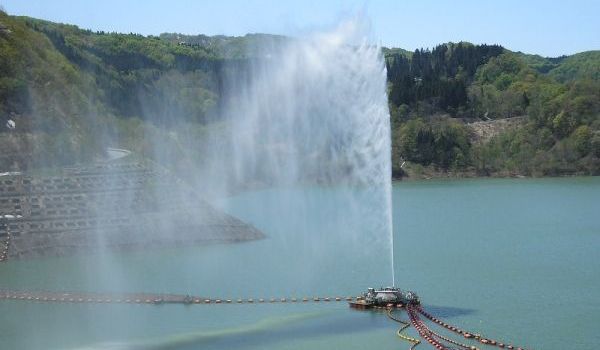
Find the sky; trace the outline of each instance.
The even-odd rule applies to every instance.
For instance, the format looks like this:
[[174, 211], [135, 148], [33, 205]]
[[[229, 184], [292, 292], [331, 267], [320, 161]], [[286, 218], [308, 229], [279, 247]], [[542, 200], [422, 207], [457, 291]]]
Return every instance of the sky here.
[[319, 0], [168, 0], [112, 0], [94, 1], [72, 0], [0, 0], [0, 4], [9, 14], [30, 16], [57, 22], [73, 24], [86, 29], [155, 35], [165, 32], [215, 35], [219, 34], [240, 36], [249, 33], [266, 33], [299, 36], [313, 31], [331, 28], [344, 19], [363, 12], [371, 22], [372, 39], [387, 47], [399, 47], [410, 50], [432, 47], [440, 43], [464, 41], [502, 45], [508, 49], [552, 57], [584, 51], [600, 49], [600, 0], [574, 0], [570, 1], [550, 0], [457, 0], [451, 1], [435, 0]]

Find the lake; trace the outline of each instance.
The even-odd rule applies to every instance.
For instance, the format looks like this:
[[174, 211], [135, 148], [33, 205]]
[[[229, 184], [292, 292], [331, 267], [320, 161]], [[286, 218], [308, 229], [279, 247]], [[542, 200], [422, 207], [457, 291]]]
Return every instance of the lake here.
[[[484, 179], [400, 182], [393, 185], [394, 252], [396, 286], [417, 291], [426, 309], [451, 324], [532, 349], [590, 349], [600, 341], [596, 327], [600, 321], [600, 178], [564, 178], [556, 179]], [[355, 210], [363, 195], [348, 195], [348, 189], [319, 187], [296, 190], [269, 190], [246, 193], [216, 204], [262, 230], [269, 238], [255, 242], [157, 250], [136, 253], [13, 261], [0, 264], [1, 287], [58, 290], [170, 292], [227, 298], [254, 298], [356, 295], [371, 286], [391, 283], [386, 233], [368, 231], [377, 214]], [[52, 304], [0, 301], [0, 349], [328, 349], [409, 348], [394, 333], [398, 327], [382, 313], [350, 310], [344, 302], [297, 304], [210, 305], [114, 305]]]

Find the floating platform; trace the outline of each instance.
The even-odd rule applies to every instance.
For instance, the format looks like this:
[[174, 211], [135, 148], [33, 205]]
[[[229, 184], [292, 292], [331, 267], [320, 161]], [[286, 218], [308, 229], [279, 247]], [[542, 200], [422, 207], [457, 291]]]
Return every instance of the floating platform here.
[[395, 287], [387, 287], [385, 288], [381, 288], [377, 290], [374, 288], [368, 288], [367, 292], [355, 301], [349, 301], [349, 307], [357, 309], [382, 309], [401, 308], [407, 305], [419, 305], [420, 303], [418, 296], [413, 291], [404, 291]]
[[371, 303], [369, 303], [364, 300], [358, 300], [356, 301], [352, 301], [348, 303], [351, 308], [360, 309], [370, 309], [374, 307], [375, 305]]
[[406, 305], [400, 303], [396, 304], [391, 303], [386, 305], [379, 305], [372, 303], [370, 303], [364, 300], [358, 300], [356, 301], [352, 301], [348, 303], [351, 308], [362, 310], [371, 309], [379, 309], [377, 310], [383, 309], [400, 308], [404, 308], [405, 306]]

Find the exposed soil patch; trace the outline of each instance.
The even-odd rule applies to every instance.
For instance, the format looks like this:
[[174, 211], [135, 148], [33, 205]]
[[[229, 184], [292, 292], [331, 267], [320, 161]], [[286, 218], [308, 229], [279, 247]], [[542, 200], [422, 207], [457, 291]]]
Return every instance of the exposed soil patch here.
[[521, 125], [526, 121], [526, 117], [522, 116], [521, 117], [517, 117], [485, 121], [479, 121], [465, 124], [473, 130], [473, 142], [477, 142], [482, 143], [488, 142], [491, 138], [507, 130], [513, 129]]

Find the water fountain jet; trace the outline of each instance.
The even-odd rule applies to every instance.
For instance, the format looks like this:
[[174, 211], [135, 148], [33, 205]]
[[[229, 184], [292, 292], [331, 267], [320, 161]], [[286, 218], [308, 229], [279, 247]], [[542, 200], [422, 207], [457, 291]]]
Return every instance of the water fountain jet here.
[[[372, 258], [390, 266], [391, 282], [395, 284], [394, 274], [391, 199], [391, 143], [390, 120], [386, 91], [386, 69], [380, 47], [369, 43], [367, 22], [360, 18], [344, 22], [331, 32], [314, 34], [304, 38], [264, 45], [256, 52], [263, 52], [243, 74], [235, 74], [228, 80], [227, 113], [230, 124], [230, 155], [232, 173], [228, 182], [247, 188], [248, 185], [284, 189], [277, 200], [285, 207], [289, 201], [310, 201], [305, 197], [286, 198], [286, 190], [306, 191], [306, 187], [325, 186], [341, 188], [344, 206], [331, 210], [329, 221], [332, 227], [318, 237], [312, 250], [307, 249], [301, 258], [321, 262], [321, 270], [326, 270], [327, 250], [343, 246], [357, 261], [356, 266]], [[281, 213], [296, 218], [303, 214], [306, 222], [315, 220], [307, 214], [291, 209], [291, 213]], [[351, 267], [346, 270], [356, 270], [360, 267]], [[301, 207], [310, 207], [307, 202]], [[315, 247], [319, 244], [328, 248]]]

